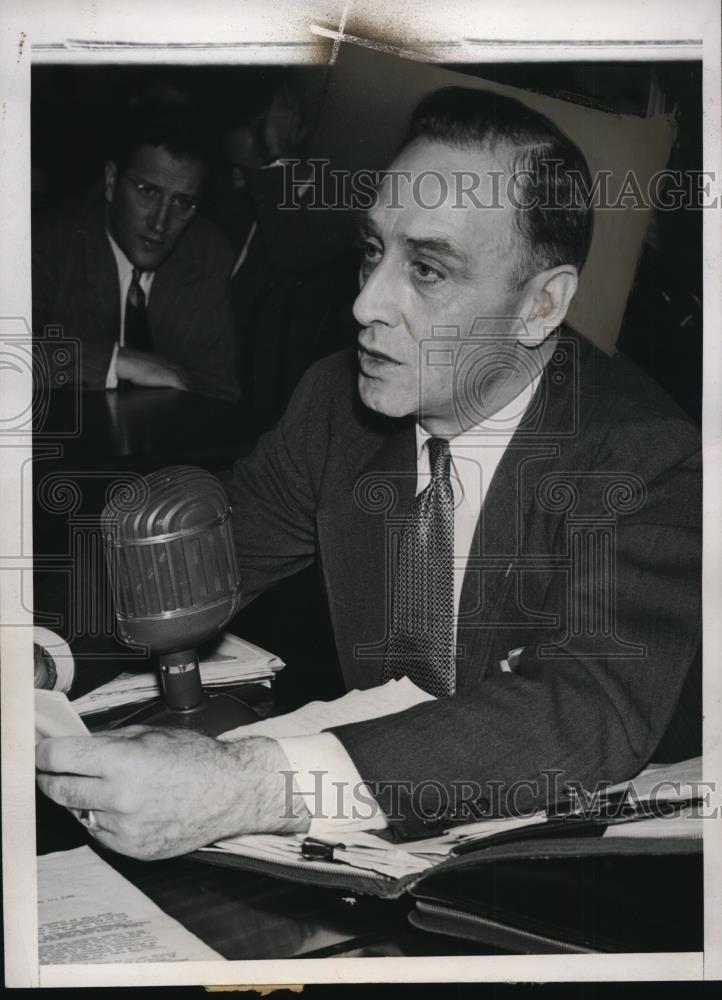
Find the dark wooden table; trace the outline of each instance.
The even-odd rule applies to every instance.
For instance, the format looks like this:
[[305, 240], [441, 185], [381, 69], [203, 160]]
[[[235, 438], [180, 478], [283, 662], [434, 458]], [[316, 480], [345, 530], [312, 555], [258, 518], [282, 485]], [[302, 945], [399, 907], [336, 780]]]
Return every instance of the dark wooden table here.
[[35, 407], [34, 440], [36, 452], [49, 455], [54, 453], [60, 465], [85, 469], [112, 465], [120, 470], [146, 471], [164, 465], [180, 462], [215, 469], [226, 468], [251, 446], [253, 435], [242, 405], [177, 390], [129, 387], [124, 391], [61, 391], [46, 399], [41, 399]]

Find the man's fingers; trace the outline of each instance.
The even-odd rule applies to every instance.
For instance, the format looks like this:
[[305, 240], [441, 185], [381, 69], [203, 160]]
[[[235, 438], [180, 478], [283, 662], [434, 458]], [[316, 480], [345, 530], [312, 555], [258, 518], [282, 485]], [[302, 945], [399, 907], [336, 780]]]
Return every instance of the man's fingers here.
[[53, 801], [74, 811], [87, 810], [91, 809], [95, 810], [112, 808], [113, 804], [110, 800], [104, 783], [102, 779], [40, 773], [37, 777], [37, 785], [45, 795]]
[[149, 727], [139, 726], [131, 726], [121, 730], [110, 730], [90, 736], [54, 737], [40, 740], [36, 745], [36, 768], [40, 771], [101, 777], [113, 776], [118, 766], [118, 754], [123, 752], [118, 745], [138, 737], [147, 731], [152, 731]]
[[68, 737], [54, 737], [43, 739], [36, 744], [36, 768], [41, 771], [92, 776], [102, 776], [104, 772], [99, 744], [94, 736], [70, 736]]

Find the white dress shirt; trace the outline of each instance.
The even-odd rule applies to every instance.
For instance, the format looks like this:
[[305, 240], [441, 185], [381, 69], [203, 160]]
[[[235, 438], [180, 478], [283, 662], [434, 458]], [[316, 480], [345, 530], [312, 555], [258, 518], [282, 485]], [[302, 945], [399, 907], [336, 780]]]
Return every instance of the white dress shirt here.
[[[288, 758], [294, 777], [296, 791], [300, 793], [312, 817], [309, 835], [313, 837], [336, 837], [352, 831], [382, 829], [387, 826], [386, 817], [376, 803], [343, 745], [333, 734], [324, 732], [316, 735], [282, 738], [278, 742]], [[458, 614], [463, 580], [476, 526], [489, 485], [512, 437], [521, 422], [541, 378], [540, 373], [507, 405], [491, 417], [450, 440], [451, 475], [455, 504], [454, 527], [454, 600], [455, 622]], [[417, 496], [430, 482], [430, 469], [427, 443], [430, 435], [416, 424], [417, 457]]]
[[[107, 235], [116, 264], [118, 275], [120, 291], [120, 309], [118, 335], [111, 358], [106, 377], [105, 389], [116, 389], [118, 384], [117, 371], [117, 357], [119, 348], [124, 346], [124, 334], [125, 316], [127, 295], [132, 281], [133, 266], [124, 253], [106, 229]], [[139, 281], [147, 304], [154, 277], [154, 272], [142, 272]]]

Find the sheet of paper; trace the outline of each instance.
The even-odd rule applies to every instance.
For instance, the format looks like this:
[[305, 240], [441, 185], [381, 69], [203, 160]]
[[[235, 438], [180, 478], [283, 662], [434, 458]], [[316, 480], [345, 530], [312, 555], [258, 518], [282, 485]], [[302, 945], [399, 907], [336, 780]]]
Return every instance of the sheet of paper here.
[[79, 963], [142, 962], [222, 960], [220, 955], [164, 912], [88, 847], [84, 846], [75, 850], [38, 857], [39, 956], [41, 965]]
[[703, 816], [698, 808], [690, 807], [680, 811], [679, 815], [661, 818], [657, 817], [630, 823], [616, 824], [608, 827], [603, 834], [603, 839], [630, 838], [679, 839], [701, 839], [703, 835]]
[[42, 738], [75, 735], [88, 735], [89, 731], [65, 693], [55, 690], [35, 689], [35, 742]]
[[[488, 820], [456, 827], [436, 837], [397, 845], [374, 833], [365, 831], [345, 832], [336, 840], [328, 838], [316, 838], [334, 845], [333, 861], [342, 863], [349, 869], [374, 872], [393, 878], [421, 872], [448, 858], [455, 847], [467, 840], [478, 840], [514, 829], [520, 829], [546, 821], [546, 813], [541, 811], [530, 816]], [[302, 855], [303, 835], [245, 835], [220, 841], [211, 848], [226, 853], [264, 860], [274, 860], [303, 867], [307, 863]]]
[[635, 799], [642, 800], [653, 797], [657, 800], [687, 798], [704, 792], [704, 787], [700, 787], [702, 780], [702, 757], [696, 757], [685, 761], [668, 764], [651, 764], [635, 777], [612, 786], [605, 790], [607, 795], [629, 789]]
[[354, 690], [339, 698], [328, 702], [320, 701], [311, 702], [294, 712], [230, 730], [220, 735], [219, 739], [230, 741], [253, 735], [260, 735], [276, 738], [314, 734], [330, 727], [358, 722], [399, 712], [426, 701], [434, 700], [432, 696], [415, 685], [407, 676], [370, 689]]

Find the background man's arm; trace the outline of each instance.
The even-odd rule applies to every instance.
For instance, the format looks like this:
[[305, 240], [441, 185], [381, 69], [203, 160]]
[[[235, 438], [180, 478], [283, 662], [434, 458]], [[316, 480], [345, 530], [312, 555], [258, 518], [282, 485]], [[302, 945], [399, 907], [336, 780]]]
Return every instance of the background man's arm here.
[[118, 380], [124, 380], [138, 386], [169, 388], [190, 391], [192, 386], [191, 377], [180, 364], [156, 354], [139, 351], [124, 347], [119, 347], [116, 358], [115, 374]]
[[[80, 261], [83, 233], [72, 229], [65, 220], [57, 220], [33, 238], [32, 269], [32, 326], [34, 339], [35, 378], [44, 385], [61, 385], [57, 376], [74, 381], [78, 377], [91, 389], [104, 389], [114, 349], [113, 341], [94, 335], [94, 324], [84, 322], [80, 296], [72, 294], [72, 287], [82, 271]], [[59, 328], [62, 336], [80, 340], [78, 366], [55, 362], [55, 351], [43, 349], [40, 345], [46, 326]]]

